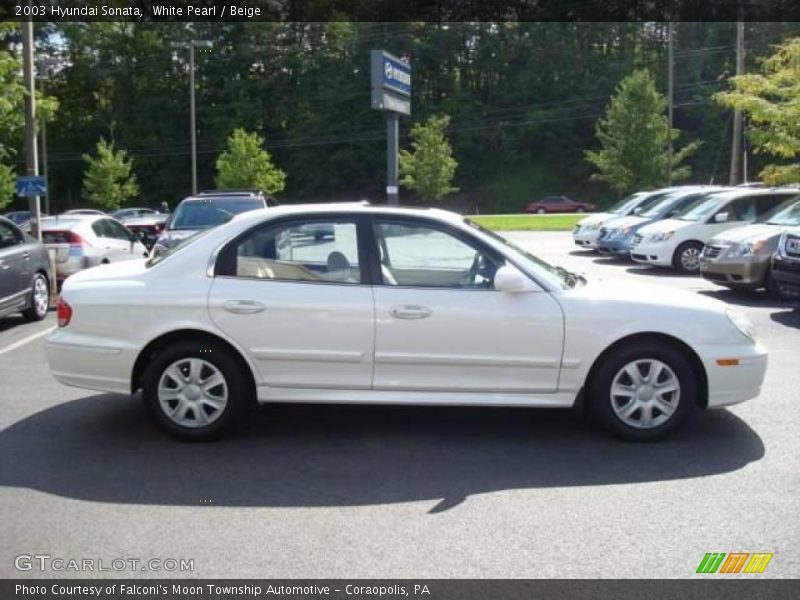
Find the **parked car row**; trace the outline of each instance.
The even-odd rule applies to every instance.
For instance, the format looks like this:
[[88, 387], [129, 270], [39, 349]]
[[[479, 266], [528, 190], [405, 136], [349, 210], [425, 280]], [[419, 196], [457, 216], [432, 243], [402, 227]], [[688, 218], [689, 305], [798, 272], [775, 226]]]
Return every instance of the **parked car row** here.
[[730, 288], [750, 290], [764, 288], [777, 295], [794, 296], [798, 293], [794, 266], [795, 234], [789, 231], [800, 226], [800, 190], [791, 187], [777, 188], [682, 186], [634, 194], [607, 212], [597, 214], [582, 220], [572, 230], [576, 245], [605, 254], [629, 258], [637, 263], [673, 269], [684, 274], [700, 274], [708, 280]]

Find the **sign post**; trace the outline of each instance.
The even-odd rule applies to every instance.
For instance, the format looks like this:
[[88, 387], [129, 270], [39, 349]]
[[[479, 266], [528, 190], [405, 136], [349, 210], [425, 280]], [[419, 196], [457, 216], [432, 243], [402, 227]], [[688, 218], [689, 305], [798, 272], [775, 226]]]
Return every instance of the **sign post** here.
[[411, 68], [409, 64], [382, 50], [372, 50], [370, 54], [371, 66], [371, 108], [385, 112], [387, 135], [387, 182], [386, 191], [388, 204], [398, 204], [399, 188], [398, 176], [399, 164], [399, 114], [411, 115]]

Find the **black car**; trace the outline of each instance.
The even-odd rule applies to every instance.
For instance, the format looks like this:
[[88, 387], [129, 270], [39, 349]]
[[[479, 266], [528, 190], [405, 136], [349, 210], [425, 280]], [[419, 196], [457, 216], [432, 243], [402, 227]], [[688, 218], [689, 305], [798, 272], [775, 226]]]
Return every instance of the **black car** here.
[[50, 264], [48, 252], [42, 243], [20, 230], [13, 222], [0, 216], [0, 317], [20, 311], [28, 321], [38, 321], [46, 316], [49, 306], [49, 272]]
[[771, 274], [780, 295], [786, 299], [800, 299], [800, 228], [795, 228], [784, 232], [778, 244], [777, 251], [773, 254], [771, 266]]

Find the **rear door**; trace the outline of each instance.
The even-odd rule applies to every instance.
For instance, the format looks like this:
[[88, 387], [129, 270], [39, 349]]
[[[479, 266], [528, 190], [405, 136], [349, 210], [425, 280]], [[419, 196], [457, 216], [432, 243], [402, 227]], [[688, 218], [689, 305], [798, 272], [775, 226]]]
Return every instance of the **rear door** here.
[[18, 303], [27, 289], [24, 274], [30, 271], [31, 256], [22, 233], [17, 227], [6, 221], [0, 219], [0, 310]]
[[511, 393], [556, 392], [559, 373], [563, 339], [563, 316], [559, 305], [547, 291], [512, 294], [494, 290], [493, 280], [496, 270], [506, 262], [503, 257], [467, 233], [429, 219], [394, 217], [374, 217], [375, 251], [380, 258], [380, 284], [374, 288], [376, 313], [374, 389], [461, 392], [498, 392]]
[[[259, 385], [282, 388], [368, 389], [372, 381], [374, 341], [374, 310], [372, 290], [364, 260], [363, 231], [368, 224], [360, 217], [340, 215], [313, 218], [309, 216], [295, 217], [269, 222], [250, 231], [228, 244], [220, 253], [209, 298], [209, 310], [212, 321], [247, 352], [259, 371]], [[314, 236], [315, 229], [331, 233], [321, 238]]]

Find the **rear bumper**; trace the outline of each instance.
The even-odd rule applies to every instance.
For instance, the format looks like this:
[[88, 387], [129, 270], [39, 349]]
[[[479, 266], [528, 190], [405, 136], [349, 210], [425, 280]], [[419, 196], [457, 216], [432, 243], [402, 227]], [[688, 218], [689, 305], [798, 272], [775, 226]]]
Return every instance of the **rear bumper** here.
[[134, 362], [138, 353], [134, 347], [124, 345], [119, 342], [93, 336], [71, 334], [68, 328], [54, 330], [48, 335], [45, 341], [46, 356], [52, 375], [59, 381], [69, 386], [130, 395], [131, 389], [131, 376]]
[[[735, 404], [757, 397], [760, 393], [768, 363], [768, 356], [766, 350], [758, 344], [738, 345], [732, 346], [716, 346], [700, 349], [708, 381], [708, 408], [718, 408]], [[732, 366], [721, 366], [716, 362], [721, 359], [738, 359], [738, 365]]]
[[630, 247], [630, 255], [633, 260], [639, 263], [661, 266], [672, 266], [673, 250], [671, 244], [661, 243], [648, 243], [644, 242]]
[[700, 270], [701, 274], [705, 279], [722, 285], [755, 288], [761, 287], [764, 283], [765, 277], [769, 267], [769, 258], [758, 260], [710, 260], [701, 256]]

